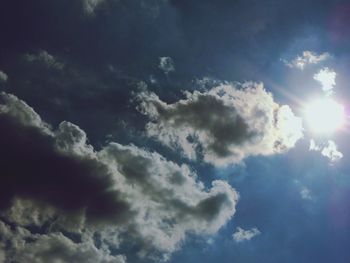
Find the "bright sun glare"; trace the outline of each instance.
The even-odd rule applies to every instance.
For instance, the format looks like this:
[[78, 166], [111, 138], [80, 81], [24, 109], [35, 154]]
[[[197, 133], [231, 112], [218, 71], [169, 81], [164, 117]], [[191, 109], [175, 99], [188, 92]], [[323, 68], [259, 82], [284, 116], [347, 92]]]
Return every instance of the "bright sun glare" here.
[[320, 134], [326, 134], [331, 133], [341, 128], [345, 122], [345, 115], [344, 106], [338, 103], [334, 100], [330, 98], [323, 98], [319, 99], [309, 102], [305, 108], [305, 119], [311, 131]]

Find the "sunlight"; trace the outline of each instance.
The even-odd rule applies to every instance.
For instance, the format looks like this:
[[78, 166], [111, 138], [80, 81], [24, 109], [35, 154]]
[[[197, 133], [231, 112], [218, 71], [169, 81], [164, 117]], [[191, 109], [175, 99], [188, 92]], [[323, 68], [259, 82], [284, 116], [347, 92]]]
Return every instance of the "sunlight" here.
[[318, 99], [311, 102], [306, 105], [305, 110], [305, 119], [311, 131], [320, 134], [326, 134], [331, 133], [341, 128], [345, 121], [345, 115], [344, 106], [338, 103], [334, 100], [329, 98], [325, 98], [323, 99]]

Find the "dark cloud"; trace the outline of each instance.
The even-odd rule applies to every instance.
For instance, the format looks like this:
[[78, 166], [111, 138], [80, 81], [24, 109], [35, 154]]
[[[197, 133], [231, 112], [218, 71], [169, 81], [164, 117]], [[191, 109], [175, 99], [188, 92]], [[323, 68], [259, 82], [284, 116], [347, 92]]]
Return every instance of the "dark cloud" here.
[[8, 225], [0, 221], [0, 243], [7, 243], [6, 248], [6, 252], [2, 251], [0, 246], [0, 256], [1, 262], [35, 262], [42, 263], [59, 261], [57, 262], [78, 263], [82, 262], [95, 263], [122, 263], [126, 262], [126, 258], [121, 255], [112, 256], [106, 251], [102, 249], [97, 249], [94, 244], [93, 239], [87, 238], [83, 241], [78, 243], [74, 242], [70, 239], [60, 233], [46, 234], [38, 235], [32, 234], [27, 230], [25, 228], [17, 227], [13, 229]]
[[203, 155], [204, 161], [220, 166], [239, 162], [246, 157], [252, 155], [267, 155], [281, 152], [294, 146], [297, 140], [302, 137], [302, 127], [300, 118], [295, 117], [290, 108], [286, 105], [281, 106], [274, 102], [272, 95], [265, 90], [262, 85], [251, 83], [246, 83], [240, 86], [222, 85], [203, 92], [196, 91], [192, 93], [186, 92], [186, 98], [172, 104], [168, 104], [159, 99], [157, 95], [146, 90], [140, 92], [135, 96], [139, 102], [139, 110], [149, 117], [150, 121], [146, 127], [148, 135], [154, 137], [174, 149], [180, 148], [186, 156], [192, 159], [196, 159], [198, 155]]
[[[289, 126], [289, 118], [297, 121], [288, 106], [278, 106], [264, 89], [254, 88], [238, 96], [230, 87], [219, 91], [220, 79], [279, 82], [288, 68], [281, 66], [280, 57], [293, 58], [305, 50], [314, 50], [318, 55], [326, 51], [336, 55], [348, 50], [348, 4], [341, 0], [277, 1], [240, 0], [236, 1], [214, 0], [55, 0], [49, 1], [3, 0], [0, 11], [1, 36], [0, 47], [0, 90], [18, 95], [37, 110], [40, 116], [29, 106], [15, 97], [4, 94], [0, 95], [0, 159], [0, 262], [19, 262], [28, 261], [47, 262], [53, 259], [64, 262], [125, 262], [128, 258], [132, 262], [167, 259], [171, 253], [180, 248], [188, 234], [205, 235], [216, 233], [234, 215], [238, 194], [229, 184], [221, 180], [211, 183], [212, 176], [205, 176], [205, 187], [189, 165], [179, 165], [148, 149], [156, 149], [168, 157], [179, 160], [178, 152], [171, 153], [142, 134], [145, 122], [130, 103], [130, 95], [142, 81], [147, 83], [149, 91], [141, 93], [142, 110], [150, 119], [147, 130], [152, 137], [195, 158], [217, 165], [237, 163], [247, 156], [276, 153], [292, 147], [301, 135]], [[251, 211], [247, 217], [259, 218], [266, 208], [273, 209], [266, 205], [264, 209]], [[181, 100], [181, 90], [189, 90], [186, 98]], [[330, 43], [339, 48], [332, 50], [325, 48]], [[201, 163], [192, 162], [193, 167], [200, 169]], [[206, 86], [199, 91], [192, 92], [200, 86]], [[105, 143], [117, 139], [120, 143]], [[160, 64], [159, 58], [168, 58]], [[89, 134], [89, 145], [85, 131]]]
[[2, 146], [0, 153], [2, 170], [1, 197], [1, 207], [9, 206], [9, 201], [15, 196], [30, 197], [39, 200], [45, 200], [66, 211], [75, 211], [80, 209], [87, 208], [87, 213], [88, 217], [121, 218], [122, 214], [126, 212], [127, 207], [123, 202], [118, 200], [117, 195], [109, 193], [107, 190], [112, 183], [112, 179], [106, 168], [93, 159], [68, 156], [63, 155], [54, 149], [54, 141], [52, 137], [48, 135], [43, 135], [37, 128], [25, 126], [12, 119], [7, 116], [2, 115], [0, 118], [0, 123], [2, 134], [0, 139]]
[[[224, 181], [214, 181], [207, 191], [187, 165], [178, 165], [165, 159], [161, 155], [144, 150], [132, 145], [124, 146], [117, 143], [110, 143], [97, 152], [91, 145], [87, 144], [87, 135], [77, 126], [68, 122], [62, 122], [56, 131], [45, 123], [33, 109], [13, 95], [2, 93], [0, 108], [0, 125], [2, 132], [1, 138], [0, 163], [2, 170], [0, 180], [1, 219], [12, 227], [22, 226], [28, 237], [21, 248], [5, 249], [6, 256], [15, 259], [22, 256], [44, 262], [51, 256], [66, 262], [77, 262], [93, 253], [83, 244], [75, 244], [70, 233], [75, 233], [83, 239], [86, 233], [98, 233], [105, 238], [104, 244], [108, 244], [105, 253], [109, 254], [109, 246], [118, 248], [120, 241], [137, 245], [140, 257], [151, 257], [155, 253], [162, 258], [167, 257], [178, 248], [188, 232], [199, 234], [214, 234], [234, 215], [238, 194]], [[127, 236], [116, 242], [117, 237], [126, 231]], [[15, 234], [10, 230], [8, 239], [15, 238]], [[99, 260], [95, 262], [116, 262]], [[6, 253], [14, 250], [13, 255]], [[70, 245], [70, 250], [65, 250]]]

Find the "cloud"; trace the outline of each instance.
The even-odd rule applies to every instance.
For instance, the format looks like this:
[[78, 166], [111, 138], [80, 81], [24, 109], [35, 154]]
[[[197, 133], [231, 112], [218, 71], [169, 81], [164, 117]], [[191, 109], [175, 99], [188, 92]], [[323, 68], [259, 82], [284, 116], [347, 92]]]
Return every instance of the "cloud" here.
[[82, 0], [84, 10], [86, 14], [90, 14], [88, 15], [94, 14], [95, 10], [101, 3], [105, 2], [105, 0]]
[[2, 71], [0, 71], [0, 83], [2, 83], [7, 82], [8, 78], [7, 74]]
[[120, 185], [118, 189], [131, 203], [131, 210], [139, 213], [135, 218], [135, 226], [143, 241], [164, 251], [170, 252], [176, 249], [180, 241], [184, 239], [186, 232], [211, 234], [216, 232], [220, 227], [232, 217], [238, 197], [237, 193], [226, 183], [222, 181], [214, 181], [209, 192], [206, 191], [201, 183], [196, 182], [196, 175], [185, 165], [179, 166], [174, 163], [167, 161], [157, 153], [150, 153], [133, 146], [124, 146], [112, 143], [99, 153], [101, 160], [111, 167], [118, 167], [119, 174], [116, 178]]
[[[126, 146], [116, 143], [110, 143], [98, 151], [88, 144], [86, 133], [73, 123], [63, 122], [55, 129], [43, 121], [37, 113], [25, 103], [13, 95], [0, 93], [0, 125], [1, 129], [0, 144], [0, 165], [3, 175], [0, 179], [0, 227], [9, 224], [26, 233], [26, 237], [21, 237], [21, 247], [5, 251], [7, 257], [13, 260], [26, 258], [36, 262], [47, 262], [49, 257], [66, 262], [123, 262], [124, 257], [111, 255], [110, 251], [114, 251], [125, 243], [135, 246], [135, 250], [139, 257], [159, 258], [166, 259], [174, 251], [179, 249], [188, 232], [199, 235], [215, 234], [234, 214], [239, 194], [224, 181], [213, 181], [211, 187], [204, 187], [190, 167], [169, 161], [159, 154], [131, 145]], [[0, 244], [7, 244], [7, 240], [19, 236], [10, 229], [5, 231], [8, 239], [0, 239]], [[99, 236], [100, 248], [96, 247], [90, 239], [93, 237]], [[81, 242], [76, 241], [77, 237]]]
[[336, 72], [326, 67], [322, 69], [319, 72], [315, 74], [313, 78], [319, 82], [320, 82], [322, 86], [322, 90], [327, 94], [325, 95], [329, 95], [333, 94], [333, 91], [334, 87], [336, 84], [335, 80], [336, 76]]
[[318, 55], [317, 53], [310, 51], [303, 51], [302, 55], [297, 57], [291, 61], [283, 60], [284, 64], [291, 68], [297, 68], [303, 70], [305, 67], [306, 66], [310, 64], [317, 64], [321, 62], [330, 58], [331, 57], [329, 53], [326, 52]]
[[268, 155], [282, 152], [294, 146], [297, 141], [302, 137], [302, 128], [301, 119], [295, 116], [288, 105], [281, 106], [274, 102], [272, 95], [263, 88], [262, 84], [246, 83], [238, 86], [228, 85], [221, 85], [206, 91], [185, 92], [186, 98], [171, 104], [164, 102], [155, 94], [144, 89], [135, 95], [138, 103], [138, 110], [147, 116], [150, 120], [146, 127], [147, 134], [157, 139], [164, 144], [174, 149], [180, 149], [189, 159], [196, 159], [203, 157], [203, 161], [219, 166], [223, 166], [234, 163], [239, 163], [245, 158], [252, 155]]
[[301, 194], [302, 199], [306, 199], [308, 200], [312, 199], [311, 194], [311, 192], [307, 187], [303, 186], [300, 191], [300, 196]]
[[330, 140], [329, 140], [326, 142], [316, 142], [315, 140], [311, 139], [310, 141], [310, 145], [309, 150], [316, 151], [320, 152], [323, 156], [327, 157], [331, 162], [335, 162], [338, 161], [343, 158], [343, 154], [339, 151], [338, 152], [337, 146], [334, 141]]
[[336, 145], [334, 141], [329, 140], [328, 142], [328, 146], [324, 147], [322, 151], [321, 152], [322, 155], [330, 159], [332, 162], [340, 160], [343, 156], [343, 154], [339, 151], [338, 150]]
[[170, 57], [160, 57], [159, 60], [159, 66], [158, 66], [166, 75], [170, 73], [169, 72], [175, 71], [175, 67], [173, 59]]
[[29, 63], [35, 63], [43, 65], [48, 68], [56, 69], [59, 70], [63, 69], [64, 65], [62, 62], [58, 61], [55, 57], [44, 50], [40, 50], [36, 53], [32, 53], [34, 54], [29, 53], [24, 55], [24, 59]]
[[237, 227], [236, 232], [232, 235], [233, 239], [237, 242], [241, 242], [250, 240], [256, 236], [261, 234], [261, 233], [257, 228], [253, 228], [249, 230], [245, 230], [240, 227]]
[[39, 234], [33, 234], [24, 228], [20, 227], [10, 228], [12, 227], [0, 221], [0, 242], [7, 243], [6, 253], [3, 253], [4, 261], [0, 262], [31, 262], [42, 263], [51, 262], [76, 263], [80, 262], [95, 263], [125, 263], [126, 259], [125, 256], [119, 255], [112, 256], [108, 250], [96, 248], [92, 236], [86, 236], [85, 239], [79, 242], [75, 242], [65, 236], [61, 233]]

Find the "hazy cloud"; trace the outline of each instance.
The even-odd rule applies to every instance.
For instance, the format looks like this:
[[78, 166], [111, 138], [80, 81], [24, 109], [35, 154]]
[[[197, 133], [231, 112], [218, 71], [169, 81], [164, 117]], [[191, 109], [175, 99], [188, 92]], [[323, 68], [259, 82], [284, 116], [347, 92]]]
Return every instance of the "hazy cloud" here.
[[86, 14], [94, 14], [95, 9], [102, 3], [106, 0], [82, 0], [83, 4], [84, 12], [85, 10]]
[[306, 199], [308, 200], [312, 199], [311, 194], [311, 192], [307, 187], [303, 186], [300, 191], [300, 196], [301, 194], [302, 199]]
[[237, 242], [241, 242], [250, 240], [256, 236], [261, 234], [261, 233], [257, 228], [253, 228], [248, 230], [245, 230], [240, 227], [237, 227], [236, 232], [232, 235], [233, 239]]
[[[233, 216], [238, 198], [238, 193], [225, 182], [220, 180], [212, 182], [212, 187], [206, 189], [187, 165], [179, 165], [167, 160], [157, 153], [141, 149], [133, 145], [125, 146], [112, 142], [98, 151], [88, 144], [85, 132], [75, 125], [68, 122], [62, 122], [56, 131], [45, 123], [33, 109], [13, 95], [2, 93], [0, 103], [0, 126], [2, 132], [0, 138], [0, 165], [4, 175], [0, 179], [0, 216], [26, 233], [26, 238], [21, 238], [22, 246], [6, 252], [6, 256], [14, 260], [26, 258], [36, 262], [47, 262], [49, 257], [66, 262], [123, 262], [124, 257], [110, 256], [110, 250], [118, 248], [121, 243], [129, 243], [135, 245], [139, 256], [165, 258], [175, 250], [179, 248], [187, 233], [202, 234], [214, 234]], [[99, 255], [101, 248], [97, 248], [90, 241], [78, 242], [64, 234], [68, 231], [85, 240], [85, 233], [98, 234], [104, 253]], [[15, 235], [11, 229], [5, 231], [9, 239]], [[33, 234], [31, 226], [35, 226], [42, 230]], [[9, 241], [0, 239], [0, 245]]]
[[59, 69], [63, 69], [64, 65], [62, 62], [58, 61], [55, 57], [44, 50], [41, 50], [36, 53], [30, 54], [25, 54], [24, 57], [25, 60], [30, 63], [39, 63], [46, 66], [46, 67], [61, 70]]
[[283, 60], [283, 61], [288, 67], [293, 68], [297, 68], [303, 70], [305, 67], [306, 66], [310, 64], [317, 64], [331, 57], [329, 53], [325, 52], [318, 55], [317, 53], [310, 51], [303, 51], [302, 55], [298, 56], [294, 59], [291, 61]]
[[221, 85], [206, 91], [185, 92], [186, 98], [171, 104], [164, 102], [155, 94], [146, 90], [142, 90], [136, 96], [139, 103], [138, 107], [139, 111], [146, 115], [150, 120], [146, 127], [148, 135], [156, 138], [166, 145], [174, 149], [181, 149], [186, 156], [194, 160], [202, 156], [205, 161], [220, 166], [239, 162], [246, 157], [252, 155], [267, 155], [282, 152], [294, 146], [296, 142], [302, 137], [302, 130], [301, 119], [295, 116], [288, 106], [275, 103], [271, 94], [265, 90], [261, 84], [251, 83], [246, 83], [239, 86]]
[[8, 78], [7, 74], [0, 70], [0, 83], [2, 83], [7, 82]]

